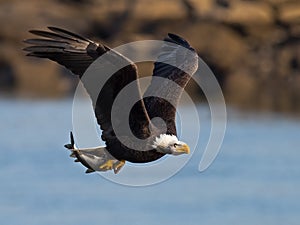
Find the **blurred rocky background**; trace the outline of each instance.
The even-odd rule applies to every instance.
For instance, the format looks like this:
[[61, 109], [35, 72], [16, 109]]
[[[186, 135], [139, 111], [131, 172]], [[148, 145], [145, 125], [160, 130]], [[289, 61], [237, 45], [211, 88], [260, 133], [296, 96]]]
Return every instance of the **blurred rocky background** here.
[[[26, 45], [21, 41], [32, 36], [27, 31], [34, 28], [43, 29], [50, 25], [61, 27], [85, 35], [91, 39], [102, 42], [112, 47], [135, 40], [156, 39], [160, 40], [169, 32], [178, 34], [184, 37], [196, 48], [199, 55], [210, 67], [215, 74], [223, 90], [227, 104], [231, 104], [243, 108], [287, 112], [296, 114], [300, 112], [300, 0], [168, 0], [164, 1], [154, 0], [113, 0], [45, 0], [41, 1], [35, 0], [20, 1], [16, 0], [0, 0], [0, 94], [4, 96], [27, 97], [63, 97], [71, 93], [76, 83], [76, 79], [68, 75], [68, 71], [48, 60], [37, 59], [26, 57], [22, 49]], [[190, 89], [196, 96], [201, 92], [191, 84]]]

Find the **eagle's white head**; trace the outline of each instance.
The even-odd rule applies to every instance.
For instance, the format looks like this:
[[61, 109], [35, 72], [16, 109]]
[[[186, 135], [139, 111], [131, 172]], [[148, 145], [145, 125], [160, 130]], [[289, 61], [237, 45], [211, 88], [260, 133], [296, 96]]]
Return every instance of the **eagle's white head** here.
[[155, 149], [159, 152], [166, 154], [178, 155], [183, 154], [188, 154], [190, 153], [190, 149], [188, 145], [187, 144], [183, 142], [178, 140], [178, 138], [174, 135], [164, 134], [162, 134], [158, 137], [156, 137], [152, 146]]

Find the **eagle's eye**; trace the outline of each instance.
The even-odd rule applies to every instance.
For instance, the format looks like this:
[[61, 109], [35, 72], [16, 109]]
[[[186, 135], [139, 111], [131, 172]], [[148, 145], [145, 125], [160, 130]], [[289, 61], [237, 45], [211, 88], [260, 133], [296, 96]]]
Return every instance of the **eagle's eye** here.
[[175, 148], [179, 145], [175, 143], [174, 143], [173, 147], [174, 145], [174, 149]]

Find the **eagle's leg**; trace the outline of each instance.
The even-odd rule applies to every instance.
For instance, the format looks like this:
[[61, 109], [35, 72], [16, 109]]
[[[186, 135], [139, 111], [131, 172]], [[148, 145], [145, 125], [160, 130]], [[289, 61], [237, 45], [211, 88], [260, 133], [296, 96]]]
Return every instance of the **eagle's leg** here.
[[120, 160], [122, 161], [118, 161], [113, 164], [114, 173], [117, 174], [120, 170], [125, 164], [125, 160]]
[[99, 168], [101, 170], [112, 170], [113, 168], [114, 161], [112, 160], [107, 160], [107, 161], [100, 165]]
[[121, 161], [114, 159], [108, 159], [108, 160], [99, 166], [99, 170], [102, 171], [110, 170], [114, 170], [114, 173], [117, 174], [124, 165], [125, 164], [125, 160], [121, 160]]

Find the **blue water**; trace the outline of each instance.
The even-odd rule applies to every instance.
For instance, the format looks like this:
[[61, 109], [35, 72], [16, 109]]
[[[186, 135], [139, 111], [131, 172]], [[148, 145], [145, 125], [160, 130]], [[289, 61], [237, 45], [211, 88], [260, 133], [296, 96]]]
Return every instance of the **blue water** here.
[[[46, 225], [61, 224], [65, 225], [100, 224], [112, 225], [117, 224], [167, 224], [208, 225], [231, 224], [300, 225], [300, 120], [282, 115], [268, 114], [254, 114], [237, 111], [229, 108], [227, 130], [220, 154], [208, 170], [202, 173], [198, 173], [198, 166], [209, 131], [209, 124], [205, 122], [205, 118], [210, 118], [206, 106], [199, 106], [204, 119], [201, 127], [203, 134], [199, 141], [199, 148], [185, 167], [178, 173], [166, 181], [156, 185], [145, 187], [128, 187], [113, 183], [96, 174], [86, 175], [83, 168], [78, 164], [73, 163], [63, 145], [69, 142], [68, 132], [72, 129], [71, 118], [72, 100], [48, 101], [10, 100], [1, 99], [0, 104], [0, 147], [1, 151], [0, 162], [0, 224], [11, 225], [27, 224], [34, 225]], [[185, 121], [191, 124], [189, 132], [193, 132], [193, 121]]]

